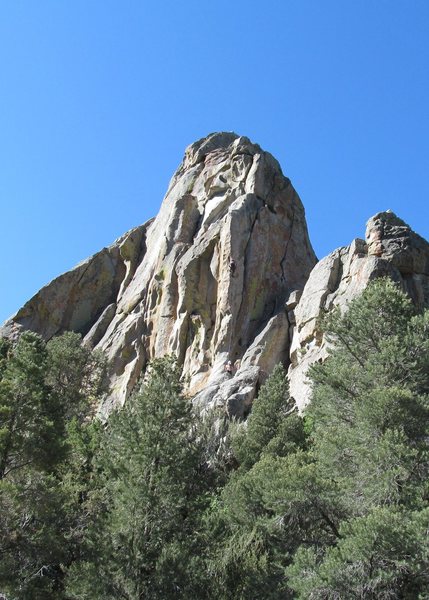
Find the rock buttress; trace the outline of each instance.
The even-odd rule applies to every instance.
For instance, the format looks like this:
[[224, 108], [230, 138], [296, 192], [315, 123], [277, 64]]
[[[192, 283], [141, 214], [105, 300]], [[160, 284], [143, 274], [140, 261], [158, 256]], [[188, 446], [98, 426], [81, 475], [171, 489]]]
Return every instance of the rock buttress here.
[[[102, 408], [103, 415], [125, 401], [150, 360], [166, 354], [175, 354], [182, 365], [188, 391], [199, 402], [224, 405], [230, 414], [242, 415], [247, 409], [260, 382], [279, 360], [287, 362], [289, 353], [289, 324], [285, 304], [292, 295], [303, 288], [316, 261], [308, 236], [303, 206], [290, 181], [283, 175], [277, 160], [246, 138], [232, 133], [215, 133], [191, 145], [172, 180], [157, 218], [126, 234], [111, 246], [55, 280], [32, 298], [3, 328], [3, 334], [11, 335], [21, 328], [34, 330], [47, 338], [69, 329], [81, 332], [91, 347], [101, 349], [107, 354], [112, 392]], [[235, 363], [233, 376], [223, 371], [227, 359]]]

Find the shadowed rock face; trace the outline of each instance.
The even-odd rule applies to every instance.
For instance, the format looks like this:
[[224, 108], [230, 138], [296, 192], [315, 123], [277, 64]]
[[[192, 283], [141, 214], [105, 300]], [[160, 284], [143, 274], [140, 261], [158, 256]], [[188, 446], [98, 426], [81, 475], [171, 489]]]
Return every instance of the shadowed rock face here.
[[398, 282], [414, 301], [416, 305], [421, 307], [429, 305], [429, 244], [393, 213], [389, 211], [377, 214], [368, 221], [366, 231], [365, 240], [355, 239], [350, 246], [338, 249], [317, 263], [311, 273], [294, 313], [295, 324], [290, 351], [291, 363], [289, 369], [290, 386], [291, 392], [301, 411], [311, 399], [311, 390], [306, 377], [306, 372], [312, 363], [325, 359], [329, 350], [325, 340], [318, 329], [317, 322], [322, 313], [338, 306], [343, 312], [351, 300], [360, 294], [370, 281], [378, 277], [387, 276]]
[[[176, 354], [182, 364], [190, 395], [197, 395], [197, 402], [223, 403], [230, 414], [242, 415], [251, 403], [258, 384], [279, 360], [288, 361], [289, 344], [289, 323], [284, 304], [296, 290], [302, 290], [316, 261], [308, 236], [303, 207], [289, 180], [284, 177], [276, 160], [247, 139], [232, 133], [217, 133], [198, 141], [187, 149], [184, 159], [172, 180], [158, 215], [155, 219], [127, 233], [112, 245], [52, 282], [38, 293], [4, 325], [2, 333], [13, 337], [22, 328], [34, 330], [47, 338], [69, 329], [81, 332], [90, 346], [104, 350], [108, 359], [112, 393], [101, 409], [106, 415], [114, 404], [123, 403], [150, 360], [168, 353]], [[233, 377], [224, 371], [226, 360], [237, 361]]]

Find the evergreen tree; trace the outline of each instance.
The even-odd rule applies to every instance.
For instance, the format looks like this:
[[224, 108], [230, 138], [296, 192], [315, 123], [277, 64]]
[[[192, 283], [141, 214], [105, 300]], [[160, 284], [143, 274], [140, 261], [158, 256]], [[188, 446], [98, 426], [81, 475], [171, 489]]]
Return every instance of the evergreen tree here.
[[294, 400], [290, 399], [287, 375], [283, 365], [278, 364], [261, 389], [257, 398], [253, 404], [251, 413], [244, 427], [238, 428], [232, 443], [232, 448], [242, 470], [247, 470], [257, 463], [263, 454], [271, 454], [275, 456], [284, 456], [296, 448], [302, 445], [305, 437], [302, 420], [298, 417]]
[[[427, 443], [429, 408], [427, 395], [429, 391], [428, 362], [429, 339], [427, 335], [428, 312], [415, 316], [415, 310], [410, 300], [390, 280], [378, 280], [368, 287], [362, 295], [352, 303], [345, 316], [335, 315], [328, 321], [329, 335], [335, 342], [335, 349], [324, 365], [315, 365], [311, 373], [314, 383], [313, 399], [308, 411], [315, 425], [314, 437], [315, 445], [314, 450], [321, 470], [334, 476], [340, 487], [344, 502], [351, 514], [358, 515], [377, 505], [419, 502], [416, 491], [427, 476]], [[370, 323], [375, 325], [370, 336]]]
[[390, 506], [373, 508], [367, 515], [344, 522], [340, 529], [340, 538], [338, 544], [325, 550], [322, 562], [318, 548], [301, 546], [289, 571], [297, 597], [310, 600], [334, 598], [378, 600], [384, 598], [398, 598], [411, 600], [428, 599], [428, 582], [429, 552], [427, 538], [429, 523], [429, 509], [418, 511], [410, 511]]
[[61, 412], [62, 423], [66, 424], [75, 418], [80, 423], [84, 422], [96, 409], [100, 399], [107, 390], [107, 381], [105, 376], [106, 362], [103, 353], [97, 350], [91, 352], [82, 342], [81, 336], [73, 332], [66, 332], [60, 336], [52, 338], [46, 345], [48, 367], [46, 377], [46, 381], [55, 400], [56, 406]]
[[47, 368], [47, 356], [45, 344], [40, 337], [30, 332], [25, 332], [9, 355], [9, 359], [5, 365], [0, 385], [0, 480], [30, 464], [50, 471], [61, 454], [61, 438], [58, 434], [61, 426], [57, 409], [49, 392], [45, 379]]
[[[253, 416], [232, 445], [242, 463], [223, 490], [216, 508], [208, 519], [215, 548], [210, 567], [215, 587], [211, 597], [249, 599], [256, 597], [317, 599], [340, 598], [427, 598], [428, 574], [427, 527], [428, 523], [429, 355], [429, 311], [418, 314], [411, 302], [397, 286], [388, 280], [372, 282], [362, 296], [351, 303], [345, 315], [336, 312], [325, 319], [324, 326], [331, 343], [331, 353], [326, 362], [312, 367], [313, 399], [303, 423], [286, 409], [282, 416], [282, 404], [275, 391], [284, 389], [281, 381], [269, 381], [255, 403]], [[303, 429], [310, 429], [310, 439], [304, 440]]]
[[[220, 431], [222, 420], [197, 424], [190, 401], [183, 396], [178, 367], [170, 358], [155, 361], [144, 384], [104, 427], [87, 419], [88, 409], [102, 393], [102, 366], [73, 333], [45, 344], [37, 335], [24, 333], [16, 346], [0, 340], [0, 590], [12, 599], [58, 600], [169, 599], [327, 599], [429, 598], [429, 556], [427, 536], [429, 525], [429, 310], [418, 312], [402, 291], [388, 279], [372, 282], [360, 297], [351, 302], [346, 313], [333, 312], [322, 323], [331, 345], [330, 358], [312, 368], [313, 400], [302, 419], [289, 398], [285, 371], [279, 365], [261, 389], [246, 424], [230, 427], [232, 454]], [[67, 593], [63, 588], [64, 571], [68, 570]]]
[[428, 310], [417, 316], [414, 306], [401, 290], [389, 280], [379, 280], [372, 283], [361, 296], [351, 303], [346, 315], [334, 314], [328, 318], [325, 325], [333, 346], [331, 354], [324, 364], [314, 366], [311, 373], [314, 382], [313, 399], [307, 413], [314, 424], [312, 453], [319, 476], [334, 481], [343, 518], [338, 525], [339, 535], [334, 544], [315, 545], [300, 549], [288, 571], [291, 586], [300, 598], [425, 598], [428, 584], [428, 557], [426, 537], [428, 513], [429, 427]]
[[[24, 332], [15, 345], [3, 340], [0, 345], [0, 510], [2, 517], [0, 524], [0, 590], [15, 600], [32, 598], [37, 599], [62, 598], [63, 565], [71, 560], [70, 544], [73, 537], [72, 522], [78, 515], [68, 513], [69, 494], [63, 480], [65, 462], [70, 461], [73, 453], [71, 438], [67, 434], [72, 421], [80, 429], [84, 420], [84, 389], [90, 386], [96, 395], [101, 390], [102, 370], [97, 367], [90, 352], [80, 345], [80, 336], [70, 333], [47, 344], [37, 334]], [[73, 381], [69, 388], [62, 387], [60, 373], [68, 372]]]
[[110, 417], [97, 467], [103, 471], [106, 513], [97, 522], [89, 537], [88, 543], [97, 550], [89, 559], [73, 566], [69, 576], [69, 594], [76, 599], [126, 598], [130, 600], [187, 597], [199, 597], [193, 589], [191, 548], [195, 527], [195, 502], [199, 492], [197, 447], [191, 435], [194, 424], [190, 401], [182, 395], [179, 367], [169, 358], [153, 361], [148, 379], [123, 407]]
[[[211, 598], [248, 599], [262, 597], [268, 599], [291, 597], [283, 571], [290, 560], [291, 554], [297, 546], [305, 528], [311, 498], [310, 491], [314, 477], [308, 473], [309, 466], [304, 455], [300, 449], [305, 447], [305, 434], [302, 420], [297, 414], [293, 402], [289, 397], [286, 373], [282, 366], [278, 365], [261, 389], [245, 427], [240, 427], [232, 441], [232, 446], [240, 466], [225, 486], [207, 518], [211, 559], [209, 566], [212, 584]], [[284, 482], [288, 482], [289, 490], [288, 498], [284, 496]]]

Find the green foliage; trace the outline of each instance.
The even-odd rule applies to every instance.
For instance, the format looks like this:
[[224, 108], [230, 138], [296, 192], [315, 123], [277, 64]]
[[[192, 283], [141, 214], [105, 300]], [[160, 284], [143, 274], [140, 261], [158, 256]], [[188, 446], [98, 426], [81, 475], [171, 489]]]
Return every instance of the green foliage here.
[[[33, 598], [46, 600], [60, 598], [65, 564], [71, 561], [76, 547], [75, 532], [80, 500], [71, 492], [76, 480], [82, 477], [78, 469], [71, 469], [77, 449], [71, 430], [82, 436], [85, 429], [85, 388], [95, 385], [98, 393], [103, 373], [101, 362], [96, 366], [90, 351], [80, 346], [80, 335], [67, 334], [46, 344], [38, 335], [25, 331], [14, 346], [3, 339], [0, 344], [0, 511], [2, 517], [0, 525], [0, 591], [15, 600]], [[69, 510], [73, 504], [74, 511]]]
[[288, 570], [292, 587], [297, 591], [297, 598], [307, 599], [338, 598], [360, 599], [401, 598], [409, 599], [426, 598], [429, 584], [429, 553], [427, 541], [427, 533], [429, 525], [429, 508], [418, 512], [402, 511], [392, 507], [379, 507], [362, 517], [356, 518], [344, 523], [340, 530], [341, 538], [337, 546], [328, 548], [321, 561], [316, 548], [301, 548], [298, 552], [293, 565]]
[[11, 349], [11, 343], [8, 339], [0, 337], [0, 382], [3, 377], [3, 374], [6, 368], [9, 354]]
[[229, 478], [231, 470], [237, 465], [232, 449], [232, 441], [236, 433], [236, 422], [228, 419], [224, 411], [220, 407], [207, 410], [199, 410], [194, 408], [194, 429], [193, 436], [197, 445], [199, 464], [199, 479], [201, 486], [201, 494], [210, 496], [226, 484]]
[[195, 524], [193, 505], [200, 485], [196, 476], [198, 465], [197, 447], [191, 436], [193, 421], [190, 401], [183, 396], [179, 379], [180, 373], [176, 363], [167, 358], [158, 360], [152, 364], [149, 379], [124, 407], [111, 417], [97, 461], [99, 469], [103, 471], [107, 512], [101, 516], [92, 532], [92, 544], [102, 551], [93, 560], [75, 564], [69, 574], [69, 593], [72, 598], [163, 598], [177, 597], [180, 591], [192, 585], [189, 569], [191, 541]]
[[47, 359], [49, 366], [47, 377], [47, 382], [57, 399], [57, 404], [61, 404], [66, 422], [75, 416], [81, 422], [88, 417], [88, 407], [95, 408], [100, 398], [106, 390], [105, 365], [105, 357], [98, 351], [91, 352], [82, 344], [80, 335], [72, 332], [66, 332], [62, 335], [51, 339], [47, 345]]
[[398, 287], [388, 280], [373, 281], [344, 315], [334, 311], [322, 323], [331, 345], [329, 359], [312, 367], [313, 399], [304, 417], [299, 416], [289, 395], [285, 370], [278, 365], [260, 391], [247, 422], [229, 425], [219, 411], [197, 419], [182, 391], [179, 368], [171, 358], [154, 361], [143, 385], [105, 426], [87, 418], [103, 390], [103, 360], [87, 351], [73, 333], [46, 343], [33, 334], [23, 334], [16, 346], [0, 340], [0, 590], [14, 600], [31, 599], [63, 600], [164, 599], [173, 598], [211, 600], [363, 599], [396, 598], [428, 600], [429, 558], [427, 535], [429, 524], [429, 311], [418, 312]]
[[267, 381], [262, 387], [258, 396], [253, 405], [252, 411], [245, 426], [238, 430], [232, 442], [232, 448], [242, 470], [248, 470], [257, 462], [265, 452], [275, 456], [284, 456], [303, 444], [305, 435], [302, 426], [302, 421], [296, 414], [295, 402], [289, 398], [289, 389], [286, 372], [282, 364], [277, 364]]
[[[413, 316], [415, 311], [410, 301], [392, 282], [381, 280], [373, 283], [351, 306], [345, 317], [335, 316], [329, 320], [330, 334], [336, 341], [335, 350], [323, 365], [315, 365], [311, 373], [314, 383], [313, 400], [308, 412], [315, 425], [314, 439], [319, 468], [324, 472], [334, 474], [347, 508], [352, 514], [362, 514], [373, 506], [388, 504], [419, 503], [422, 493], [419, 489], [427, 476], [427, 441], [429, 416], [427, 355], [429, 348], [429, 339], [425, 333], [428, 315]], [[368, 322], [376, 323], [372, 338], [369, 342], [366, 337], [369, 333], [366, 326]]]
[[325, 363], [315, 365], [311, 371], [313, 382], [313, 399], [307, 413], [313, 425], [311, 453], [320, 477], [335, 482], [341, 517], [338, 527], [340, 535], [334, 544], [316, 544], [300, 548], [287, 572], [298, 598], [423, 598], [427, 587], [427, 568], [428, 468], [429, 411], [428, 394], [429, 377], [428, 362], [428, 311], [418, 315], [410, 301], [396, 285], [387, 280], [379, 280], [372, 283], [359, 298], [353, 301], [345, 315], [333, 314], [324, 323], [334, 348]]
[[0, 480], [29, 464], [33, 464], [38, 467], [51, 470], [61, 454], [61, 443], [58, 435], [61, 424], [58, 413], [45, 381], [46, 368], [46, 349], [42, 339], [31, 332], [26, 332], [20, 338], [3, 369], [3, 376], [0, 382]]
[[[296, 413], [294, 405], [289, 396], [285, 369], [279, 364], [262, 388], [252, 408], [252, 412], [245, 427], [238, 428], [232, 440], [232, 448], [240, 466], [225, 486], [207, 518], [207, 522], [211, 537], [208, 543], [212, 548], [209, 567], [212, 578], [212, 589], [210, 597], [243, 599], [256, 597], [271, 598], [289, 598], [290, 594], [284, 574], [284, 569], [300, 539], [303, 521], [300, 517], [302, 501], [308, 505], [306, 485], [302, 476], [307, 466], [305, 456], [298, 450], [306, 444], [302, 420]], [[283, 488], [279, 488], [280, 482], [291, 482], [292, 477], [302, 493], [299, 497], [295, 488], [286, 499]]]
[[280, 369], [276, 370], [256, 401], [246, 429], [242, 427], [232, 444], [240, 465], [224, 488], [207, 521], [211, 529], [213, 545], [210, 567], [215, 587], [211, 597], [249, 599], [254, 597], [315, 599], [340, 598], [425, 598], [428, 585], [427, 529], [428, 525], [429, 353], [429, 312], [417, 314], [410, 300], [390, 281], [380, 280], [372, 283], [360, 297], [351, 303], [346, 314], [334, 313], [325, 318], [324, 326], [331, 345], [330, 358], [312, 368], [313, 400], [303, 420], [288, 408]]

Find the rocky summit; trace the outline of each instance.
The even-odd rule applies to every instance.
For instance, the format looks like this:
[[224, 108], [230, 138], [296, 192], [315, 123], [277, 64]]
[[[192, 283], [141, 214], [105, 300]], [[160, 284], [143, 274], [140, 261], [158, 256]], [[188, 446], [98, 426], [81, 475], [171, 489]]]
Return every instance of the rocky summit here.
[[361, 292], [370, 280], [385, 274], [399, 282], [419, 306], [429, 304], [429, 244], [390, 211], [379, 213], [368, 222], [365, 240], [357, 239], [317, 263], [308, 235], [304, 208], [289, 179], [284, 176], [276, 159], [247, 138], [231, 133], [214, 133], [188, 147], [182, 162], [171, 181], [157, 217], [129, 231], [109, 246], [45, 286], [1, 327], [1, 335], [14, 337], [27, 328], [48, 339], [69, 329], [81, 333], [86, 345], [103, 350], [107, 357], [111, 391], [99, 411], [105, 417], [115, 405], [124, 403], [151, 360], [169, 353], [178, 356], [188, 394], [201, 406], [223, 406], [228, 415], [240, 417], [246, 414], [260, 385], [279, 361], [289, 366], [291, 392], [301, 410], [309, 402], [311, 391], [306, 382], [308, 365], [327, 356], [329, 348], [318, 328], [319, 316], [337, 305], [344, 310], [351, 299]]

